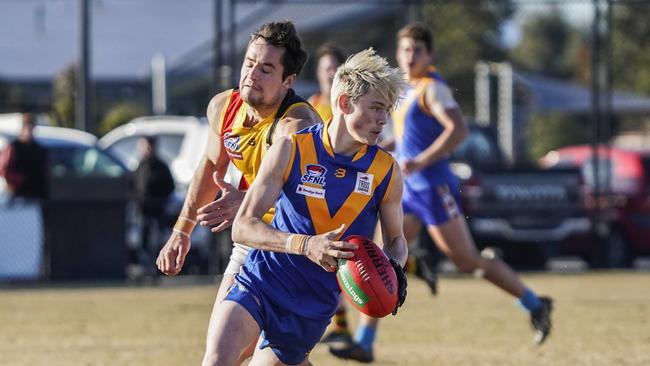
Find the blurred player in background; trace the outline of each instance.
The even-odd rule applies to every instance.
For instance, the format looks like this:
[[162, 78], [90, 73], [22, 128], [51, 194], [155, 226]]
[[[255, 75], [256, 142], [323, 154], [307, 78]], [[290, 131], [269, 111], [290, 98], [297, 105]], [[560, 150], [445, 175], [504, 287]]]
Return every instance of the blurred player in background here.
[[[210, 102], [207, 109], [207, 115], [211, 128], [206, 152], [197, 169], [190, 185], [182, 210], [170, 237], [158, 256], [157, 265], [163, 273], [174, 276], [180, 272], [191, 245], [190, 236], [196, 224], [211, 227], [215, 233], [230, 227], [248, 186], [254, 181], [263, 157], [270, 145], [282, 137], [321, 121], [311, 106], [291, 89], [308, 58], [292, 22], [273, 22], [263, 25], [251, 36], [242, 66], [239, 88], [225, 91], [216, 95]], [[236, 243], [216, 296], [215, 307], [222, 301], [236, 274], [240, 271], [249, 248]], [[243, 175], [239, 188], [225, 182], [224, 177], [230, 160]], [[211, 319], [208, 331], [205, 360], [214, 359], [214, 319]], [[267, 223], [273, 218], [272, 208], [264, 217]], [[249, 355], [254, 348], [254, 341], [249, 348]], [[212, 202], [219, 191], [221, 196]]]
[[[423, 223], [438, 248], [464, 273], [472, 273], [487, 280], [518, 299], [519, 304], [530, 313], [532, 325], [535, 331], [535, 343], [542, 344], [551, 330], [552, 299], [545, 297], [539, 297], [522, 283], [520, 279], [504, 262], [493, 256], [478, 252], [470, 233], [460, 207], [458, 182], [449, 167], [447, 157], [467, 136], [467, 126], [460, 110], [444, 80], [431, 64], [433, 56], [433, 35], [422, 23], [411, 23], [402, 28], [397, 35], [397, 62], [408, 78], [409, 87], [402, 102], [393, 115], [393, 124], [397, 148], [397, 157], [405, 178], [403, 201], [404, 215], [404, 232], [409, 242], [417, 236]], [[359, 326], [355, 334], [354, 343], [342, 348], [330, 348], [331, 352], [338, 357], [366, 362], [373, 361], [372, 347], [375, 337], [377, 320], [362, 315]]]
[[319, 92], [311, 96], [308, 100], [318, 113], [323, 121], [327, 121], [332, 118], [331, 101], [330, 95], [334, 76], [338, 67], [345, 62], [346, 57], [344, 52], [337, 46], [334, 43], [328, 42], [322, 45], [317, 51], [317, 67], [316, 74], [319, 85]]
[[[384, 249], [398, 275], [399, 298], [394, 314], [406, 295], [403, 268], [407, 255], [407, 248], [401, 225], [402, 211], [401, 205], [402, 181], [399, 167], [391, 155], [375, 146], [404, 82], [401, 71], [391, 67], [371, 49], [356, 54], [338, 69], [333, 84], [333, 119], [297, 133], [274, 144], [262, 163], [258, 176], [247, 193], [235, 220], [232, 239], [254, 247], [225, 299], [217, 308], [214, 339], [216, 347], [211, 364], [230, 365], [240, 358], [242, 350], [261, 335], [260, 343], [250, 363], [257, 365], [310, 365], [308, 354], [323, 334], [337, 306], [340, 292], [336, 278], [337, 258], [351, 258], [356, 245], [339, 240], [349, 235], [372, 236], [378, 219], [387, 238]], [[275, 202], [276, 212], [271, 225], [263, 221], [263, 216]]]

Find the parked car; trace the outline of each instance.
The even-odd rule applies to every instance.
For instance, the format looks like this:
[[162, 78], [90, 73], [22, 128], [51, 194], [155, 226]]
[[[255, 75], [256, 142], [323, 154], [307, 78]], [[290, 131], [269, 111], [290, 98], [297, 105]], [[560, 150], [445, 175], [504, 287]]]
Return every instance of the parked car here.
[[[49, 279], [62, 280], [104, 278], [123, 278], [127, 259], [126, 252], [126, 236], [128, 224], [130, 173], [117, 159], [95, 146], [96, 139], [93, 135], [77, 130], [46, 126], [35, 126], [34, 139], [48, 151], [49, 175], [49, 199], [44, 202], [43, 219], [38, 218], [39, 225], [30, 229], [40, 232], [39, 226], [45, 223], [45, 236], [36, 236], [36, 241], [45, 240], [47, 244], [46, 258], [47, 268], [44, 273]], [[0, 149], [16, 138], [20, 125], [19, 121], [15, 123], [4, 123], [0, 129]], [[25, 207], [34, 206], [34, 203], [18, 201], [5, 204], [3, 214], [9, 217], [21, 214]], [[27, 232], [19, 226], [25, 221], [15, 220], [11, 236], [12, 242], [27, 243], [28, 239], [19, 237]], [[43, 248], [43, 243], [35, 243], [32, 235], [31, 247]]]
[[[96, 176], [117, 178], [128, 177], [129, 173], [125, 166], [113, 156], [94, 145], [97, 140], [94, 135], [79, 130], [39, 125], [34, 127], [34, 137], [48, 152], [51, 178], [56, 178], [69, 176], [80, 177]], [[0, 150], [5, 148], [19, 134], [20, 124], [3, 124], [0, 128]]]
[[550, 168], [568, 166], [580, 168], [587, 186], [588, 207], [592, 211], [595, 207], [595, 185], [596, 181], [594, 171], [596, 160], [598, 160], [598, 182], [603, 193], [599, 203], [607, 225], [605, 252], [606, 265], [614, 267], [627, 266], [637, 255], [650, 255], [650, 151], [636, 151], [619, 148], [600, 146], [596, 150], [598, 159], [594, 159], [594, 148], [588, 145], [576, 145], [553, 150], [541, 159], [541, 164]]
[[501, 249], [507, 262], [537, 265], [554, 256], [563, 254], [566, 248], [562, 245], [567, 239], [584, 235], [590, 231], [591, 226], [584, 207], [582, 179], [579, 170], [574, 168], [547, 170], [534, 166], [507, 166], [497, 142], [495, 131], [491, 128], [471, 126], [468, 139], [450, 156], [451, 168], [460, 180], [462, 201], [469, 227], [479, 247], [496, 247]]
[[[112, 153], [133, 171], [137, 168], [139, 161], [137, 150], [137, 140], [144, 136], [153, 136], [157, 138], [157, 152], [159, 157], [168, 164], [176, 185], [176, 192], [168, 211], [174, 218], [181, 209], [188, 187], [197, 166], [204, 154], [210, 127], [206, 119], [200, 119], [190, 116], [150, 116], [137, 118], [124, 125], [117, 127], [98, 140], [98, 146]], [[201, 265], [192, 272], [203, 272], [207, 271], [218, 272], [224, 269], [223, 262], [229, 257], [231, 244], [229, 230], [215, 236], [206, 228], [199, 226], [193, 231], [192, 238], [193, 248], [191, 255], [198, 251]], [[241, 175], [230, 164], [225, 180], [232, 182], [239, 182]], [[219, 244], [214, 252], [215, 246], [210, 244], [216, 240]]]
[[209, 125], [205, 120], [189, 116], [152, 116], [137, 118], [130, 122], [114, 129], [101, 138], [98, 143], [100, 147], [109, 151], [119, 159], [132, 171], [137, 168], [139, 161], [137, 150], [137, 142], [139, 138], [146, 136], [155, 136], [157, 140], [157, 152], [159, 157], [168, 164], [176, 183], [184, 189], [190, 182], [195, 169], [203, 155], [207, 141]]

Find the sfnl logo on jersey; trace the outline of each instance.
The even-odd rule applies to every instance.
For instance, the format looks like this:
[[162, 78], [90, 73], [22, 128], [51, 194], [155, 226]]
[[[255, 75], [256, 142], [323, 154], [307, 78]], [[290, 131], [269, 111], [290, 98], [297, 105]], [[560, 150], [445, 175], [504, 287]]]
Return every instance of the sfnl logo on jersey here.
[[325, 190], [322, 188], [325, 184], [325, 176], [327, 169], [321, 165], [315, 164], [309, 164], [305, 166], [306, 173], [300, 178], [303, 183], [309, 183], [321, 187], [313, 187], [300, 184], [297, 187], [296, 193], [303, 195], [321, 199], [325, 199]]
[[321, 165], [315, 164], [308, 164], [305, 168], [306, 172], [301, 178], [302, 183], [309, 183], [317, 185], [323, 187], [325, 184], [325, 176], [327, 169]]

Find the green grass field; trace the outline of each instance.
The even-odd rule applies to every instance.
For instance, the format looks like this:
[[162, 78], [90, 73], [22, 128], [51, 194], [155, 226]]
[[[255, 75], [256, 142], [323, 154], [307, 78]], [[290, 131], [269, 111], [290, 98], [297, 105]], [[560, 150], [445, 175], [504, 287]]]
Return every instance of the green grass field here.
[[[540, 292], [552, 294], [556, 301], [553, 335], [543, 347], [534, 347], [527, 315], [517, 307], [512, 299], [485, 282], [466, 277], [442, 278], [438, 297], [429, 296], [425, 283], [412, 277], [407, 302], [398, 316], [386, 318], [379, 332], [375, 351], [376, 365], [650, 365], [650, 273], [620, 272], [602, 272], [576, 275], [524, 274], [525, 281]], [[201, 286], [132, 287], [118, 286], [0, 289], [0, 366], [40, 365], [199, 365], [202, 356], [204, 335], [217, 285]], [[356, 363], [339, 361], [330, 356], [325, 345], [317, 345], [310, 358], [317, 365], [352, 365]]]

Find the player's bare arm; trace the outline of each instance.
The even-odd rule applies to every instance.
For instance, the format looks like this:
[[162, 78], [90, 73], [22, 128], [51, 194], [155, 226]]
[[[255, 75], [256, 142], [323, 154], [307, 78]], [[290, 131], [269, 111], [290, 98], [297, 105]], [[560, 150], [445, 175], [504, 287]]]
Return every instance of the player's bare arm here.
[[383, 249], [388, 257], [394, 259], [403, 267], [406, 263], [408, 254], [407, 243], [403, 230], [403, 217], [402, 202], [403, 180], [399, 169], [394, 169], [393, 178], [390, 188], [386, 193], [386, 195], [379, 208], [379, 218], [385, 243]]
[[349, 258], [353, 256], [350, 250], [356, 249], [356, 245], [341, 241], [335, 240], [344, 229], [344, 227], [319, 235], [306, 237], [298, 249], [287, 240], [291, 234], [277, 230], [262, 221], [262, 217], [274, 203], [279, 196], [284, 183], [284, 175], [290, 160], [292, 145], [288, 137], [274, 143], [263, 160], [257, 177], [248, 191], [236, 216], [232, 234], [232, 240], [258, 249], [304, 255], [327, 270], [332, 272], [336, 267], [336, 258]]
[[[210, 202], [215, 196], [219, 188], [214, 181], [214, 174], [223, 179], [228, 163], [228, 158], [222, 145], [220, 136], [210, 128], [206, 150], [195, 172], [189, 187], [179, 218], [179, 223], [187, 226], [175, 229], [159, 253], [156, 263], [160, 271], [171, 276], [178, 274], [182, 268], [186, 256], [191, 246], [190, 236], [192, 230], [198, 219], [196, 212], [198, 208]], [[212, 123], [218, 116], [225, 103], [227, 92], [219, 94], [213, 98], [208, 107], [207, 114]]]
[[303, 105], [290, 110], [280, 122], [277, 127], [273, 139], [274, 143], [284, 137], [308, 127], [322, 122], [321, 118], [318, 115], [312, 108]]
[[[211, 129], [211, 136], [209, 142], [209, 146], [213, 146], [216, 150], [211, 152], [217, 155], [218, 159], [210, 179], [212, 186], [210, 191], [211, 195], [207, 201], [202, 201], [195, 211], [198, 223], [203, 226], [210, 227], [212, 232], [219, 232], [231, 226], [235, 215], [243, 199], [244, 193], [239, 191], [235, 186], [224, 181], [224, 178], [229, 162], [228, 158], [222, 143], [222, 138], [217, 130]], [[227, 91], [214, 97], [211, 101], [208, 107], [207, 116], [211, 126], [217, 126], [227, 95]], [[221, 191], [220, 199], [214, 200], [218, 191]]]
[[419, 155], [406, 164], [406, 169], [402, 168], [407, 174], [424, 168], [434, 163], [454, 151], [456, 147], [462, 143], [467, 136], [468, 132], [468, 128], [460, 108], [456, 107], [449, 108], [440, 100], [446, 97], [436, 95], [440, 93], [449, 93], [447, 86], [443, 87], [436, 82], [432, 82], [425, 92], [425, 99], [426, 107], [441, 124], [445, 128], [440, 136], [425, 150]]

